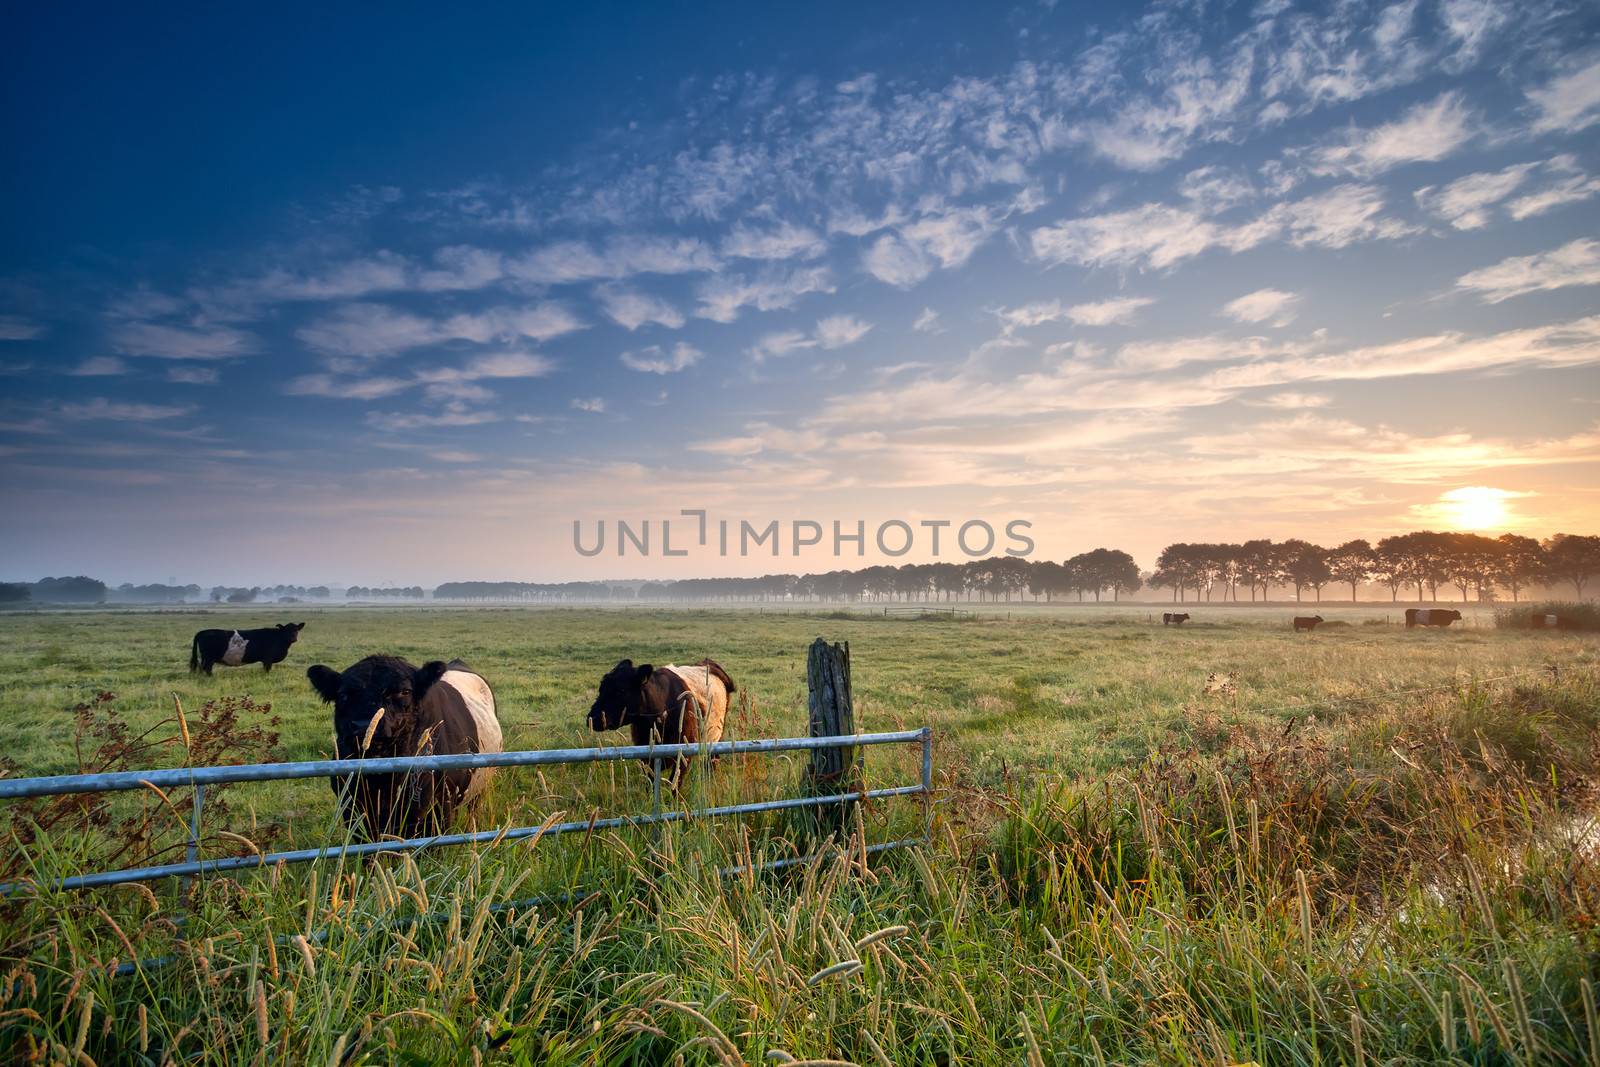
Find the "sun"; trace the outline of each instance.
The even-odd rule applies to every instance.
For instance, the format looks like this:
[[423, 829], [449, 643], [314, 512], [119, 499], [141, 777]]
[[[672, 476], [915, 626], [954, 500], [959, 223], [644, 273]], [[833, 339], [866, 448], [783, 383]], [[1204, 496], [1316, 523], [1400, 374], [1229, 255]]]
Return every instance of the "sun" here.
[[1431, 509], [1445, 523], [1455, 529], [1467, 531], [1502, 530], [1517, 524], [1508, 502], [1531, 494], [1484, 486], [1460, 487], [1441, 494], [1438, 503]]

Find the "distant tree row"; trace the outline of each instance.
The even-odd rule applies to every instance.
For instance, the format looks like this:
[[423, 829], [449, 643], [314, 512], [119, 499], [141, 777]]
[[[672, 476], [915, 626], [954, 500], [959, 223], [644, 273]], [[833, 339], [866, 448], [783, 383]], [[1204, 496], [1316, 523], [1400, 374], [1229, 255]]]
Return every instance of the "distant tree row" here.
[[716, 578], [644, 583], [637, 591], [638, 598], [653, 600], [725, 600], [920, 601], [965, 599], [1008, 601], [1029, 594], [1051, 600], [1073, 596], [1098, 600], [1108, 594], [1114, 599], [1138, 590], [1142, 583], [1137, 565], [1129, 554], [1118, 550], [1098, 549], [1059, 563], [1004, 556], [959, 563], [946, 562], [873, 567], [811, 574], [773, 574], [750, 578]]
[[427, 595], [421, 586], [399, 587], [375, 587], [353, 586], [347, 589], [345, 594], [348, 599], [422, 599]]
[[[916, 601], [951, 600], [1010, 601], [1017, 598], [1119, 600], [1147, 586], [1170, 589], [1173, 601], [1214, 601], [1267, 600], [1273, 588], [1292, 589], [1298, 601], [1309, 591], [1319, 601], [1326, 586], [1347, 585], [1353, 602], [1364, 584], [1385, 585], [1396, 602], [1404, 590], [1415, 589], [1417, 600], [1438, 600], [1440, 588], [1459, 590], [1461, 600], [1520, 599], [1528, 588], [1570, 586], [1580, 601], [1600, 574], [1600, 537], [1558, 534], [1542, 542], [1513, 533], [1492, 538], [1476, 534], [1422, 531], [1382, 538], [1375, 545], [1358, 538], [1329, 549], [1300, 539], [1230, 543], [1176, 543], [1162, 549], [1153, 572], [1142, 576], [1131, 554], [1103, 547], [1059, 561], [1002, 556], [962, 563], [935, 562], [812, 573], [636, 582], [594, 581], [552, 583], [477, 581], [445, 582], [432, 591], [434, 599], [557, 602], [685, 600], [698, 601]], [[33, 583], [0, 583], [0, 603], [178, 602], [199, 597], [199, 586], [123, 584], [111, 592], [100, 580], [80, 576], [43, 579]], [[212, 587], [210, 601], [246, 605], [264, 597], [286, 601], [333, 596], [328, 586], [281, 585], [269, 587]], [[430, 594], [422, 587], [351, 587], [344, 592], [348, 599], [424, 599]]]
[[540, 583], [508, 581], [458, 581], [443, 583], [433, 590], [434, 599], [470, 600], [575, 601], [633, 599], [635, 585], [598, 582]]
[[1180, 543], [1167, 546], [1160, 555], [1149, 584], [1172, 589], [1173, 600], [1239, 600], [1242, 586], [1254, 602], [1258, 591], [1264, 601], [1271, 586], [1293, 588], [1298, 601], [1309, 588], [1320, 602], [1323, 587], [1336, 583], [1349, 585], [1353, 602], [1362, 584], [1386, 585], [1397, 602], [1402, 590], [1415, 587], [1417, 600], [1438, 600], [1439, 588], [1456, 587], [1463, 602], [1474, 596], [1480, 601], [1495, 600], [1503, 589], [1516, 602], [1528, 587], [1570, 585], [1580, 601], [1590, 580], [1600, 574], [1600, 537], [1559, 534], [1543, 542], [1513, 533], [1494, 538], [1468, 533], [1421, 531], [1383, 538], [1375, 545], [1359, 538], [1329, 549], [1296, 538], [1280, 542], [1261, 539], [1235, 544]]

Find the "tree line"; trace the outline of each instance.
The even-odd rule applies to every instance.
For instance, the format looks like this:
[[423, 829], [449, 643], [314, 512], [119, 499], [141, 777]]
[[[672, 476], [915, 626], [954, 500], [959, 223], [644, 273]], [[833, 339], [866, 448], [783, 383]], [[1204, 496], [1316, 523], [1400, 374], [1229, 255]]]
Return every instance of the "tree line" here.
[[1590, 580], [1600, 572], [1600, 537], [1558, 534], [1542, 542], [1529, 537], [1509, 533], [1496, 538], [1468, 533], [1421, 531], [1382, 538], [1375, 545], [1358, 538], [1329, 549], [1297, 538], [1278, 542], [1263, 539], [1234, 544], [1176, 543], [1161, 552], [1149, 584], [1172, 589], [1173, 600], [1239, 601], [1241, 586], [1253, 602], [1259, 591], [1264, 601], [1271, 586], [1292, 588], [1298, 601], [1309, 589], [1320, 602], [1323, 587], [1348, 583], [1352, 603], [1365, 583], [1386, 586], [1395, 602], [1403, 590], [1414, 587], [1418, 601], [1439, 599], [1439, 589], [1457, 588], [1461, 600], [1496, 601], [1505, 592], [1516, 602], [1529, 587], [1570, 585], [1580, 601]]
[[[1414, 588], [1417, 601], [1438, 600], [1440, 589], [1459, 591], [1460, 600], [1518, 600], [1532, 587], [1569, 586], [1580, 601], [1600, 571], [1600, 537], [1558, 534], [1543, 541], [1511, 533], [1494, 538], [1468, 533], [1420, 531], [1369, 541], [1358, 538], [1330, 548], [1299, 539], [1258, 539], [1235, 543], [1175, 543], [1162, 550], [1151, 573], [1142, 573], [1129, 552], [1102, 547], [1059, 561], [1003, 556], [971, 561], [872, 566], [815, 573], [651, 581], [583, 581], [548, 583], [505, 581], [448, 581], [431, 590], [433, 599], [550, 602], [639, 601], [1009, 601], [1031, 596], [1035, 599], [1120, 600], [1146, 587], [1169, 589], [1174, 602], [1266, 601], [1272, 589], [1292, 589], [1297, 601], [1310, 593], [1320, 602], [1324, 588], [1347, 585], [1353, 602], [1364, 585], [1387, 586], [1393, 601]], [[0, 583], [0, 602], [92, 603], [121, 602], [180, 602], [200, 598], [199, 586], [122, 585], [113, 590], [97, 579], [81, 576], [44, 579], [34, 583]], [[279, 585], [268, 587], [212, 587], [211, 602], [245, 604], [271, 598], [283, 602], [333, 597], [328, 586]], [[342, 594], [349, 599], [424, 599], [430, 594], [421, 586], [377, 588], [352, 585]]]

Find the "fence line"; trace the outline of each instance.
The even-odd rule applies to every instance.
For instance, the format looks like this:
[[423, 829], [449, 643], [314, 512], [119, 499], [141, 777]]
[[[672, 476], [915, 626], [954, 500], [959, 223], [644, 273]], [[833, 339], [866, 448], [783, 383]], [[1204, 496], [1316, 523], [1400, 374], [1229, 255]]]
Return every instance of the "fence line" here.
[[[702, 744], [623, 746], [582, 749], [524, 750], [498, 753], [374, 758], [86, 774], [0, 780], [0, 800], [77, 793], [194, 786], [195, 795], [185, 862], [81, 874], [48, 882], [47, 889], [72, 890], [328, 859], [531, 838], [575, 832], [834, 805], [874, 799], [919, 795], [924, 797], [925, 821], [931, 819], [932, 769], [932, 730], [927, 726], [914, 730], [822, 737], [760, 739]], [[359, 843], [205, 860], [198, 859], [200, 817], [206, 785], [390, 773], [602, 762], [642, 759], [653, 762], [659, 783], [662, 761], [682, 756], [788, 752], [847, 746], [865, 746], [916, 742], [922, 747], [921, 776], [917, 784], [731, 805], [584, 820], [495, 830]], [[0, 883], [0, 897], [41, 886], [35, 881]], [[761, 865], [766, 868], [796, 862], [788, 860]], [[887, 843], [891, 848], [923, 839]]]

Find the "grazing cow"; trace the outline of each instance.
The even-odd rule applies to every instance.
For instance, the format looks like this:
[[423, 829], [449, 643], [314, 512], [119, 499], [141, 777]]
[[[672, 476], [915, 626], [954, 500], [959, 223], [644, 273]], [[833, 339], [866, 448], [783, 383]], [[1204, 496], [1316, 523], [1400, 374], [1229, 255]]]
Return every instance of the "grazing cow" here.
[[[496, 715], [494, 695], [487, 681], [460, 661], [432, 661], [419, 668], [398, 657], [376, 655], [365, 658], [341, 673], [321, 664], [308, 668], [307, 679], [324, 702], [332, 705], [338, 758], [444, 755], [503, 751], [502, 732]], [[405, 774], [339, 775], [329, 779], [347, 821], [370, 841], [386, 835], [409, 837], [438, 832], [448, 825], [457, 807], [474, 801], [486, 788], [493, 769], [447, 771], [422, 771]]]
[[202, 670], [209, 676], [214, 665], [237, 666], [259, 662], [269, 672], [273, 664], [283, 661], [306, 623], [302, 622], [281, 624], [274, 627], [240, 630], [207, 629], [196, 632], [192, 641], [189, 668], [191, 672]]
[[[587, 717], [589, 724], [597, 733], [629, 726], [633, 744], [715, 743], [721, 738], [730, 696], [737, 688], [725, 670], [709, 658], [689, 666], [635, 666], [630, 659], [624, 659], [602, 678], [596, 698]], [[675, 785], [689, 759], [681, 758], [667, 769], [669, 782]]]
[[1541, 629], [1574, 630], [1579, 628], [1578, 622], [1575, 617], [1550, 613], [1538, 613], [1530, 616], [1529, 625], [1531, 629]]
[[1320, 623], [1324, 621], [1320, 615], [1308, 617], [1295, 617], [1293, 620], [1293, 629], [1296, 631], [1312, 631]]
[[1190, 619], [1189, 613], [1169, 613], [1162, 614], [1163, 625], [1181, 625]]
[[1449, 627], [1451, 623], [1461, 620], [1462, 616], [1459, 611], [1450, 609], [1419, 609], [1411, 608], [1405, 610], [1405, 624], [1408, 629], [1417, 626]]

